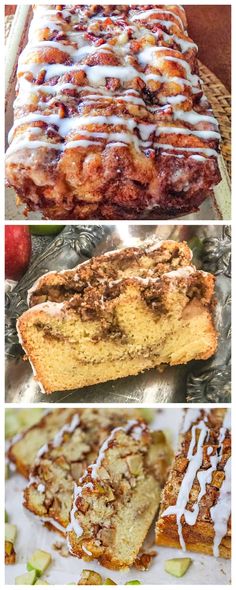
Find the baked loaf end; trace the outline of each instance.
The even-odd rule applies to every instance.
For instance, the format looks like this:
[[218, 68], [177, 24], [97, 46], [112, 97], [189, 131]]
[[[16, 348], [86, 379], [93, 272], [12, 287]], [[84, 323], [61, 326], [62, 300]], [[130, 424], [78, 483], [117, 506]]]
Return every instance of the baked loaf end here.
[[132, 421], [124, 428], [116, 428], [101, 448], [95, 464], [90, 466], [74, 491], [74, 501], [71, 513], [68, 540], [71, 553], [88, 561], [97, 558], [104, 567], [117, 570], [131, 566], [135, 560], [158, 508], [161, 487], [165, 479], [171, 457], [171, 453], [163, 433], [159, 431], [151, 433], [143, 422]]
[[138, 247], [129, 247], [107, 252], [101, 256], [97, 256], [79, 265], [75, 269], [58, 272], [49, 272], [38, 279], [29, 292], [28, 301], [31, 306], [47, 301], [62, 302], [67, 300], [77, 293], [81, 293], [89, 286], [95, 286], [105, 281], [116, 281], [128, 277], [157, 278], [164, 273], [191, 265], [192, 253], [186, 242], [178, 242], [171, 240], [160, 241], [156, 238], [152, 242], [144, 244]]
[[70, 422], [63, 425], [50, 442], [40, 450], [30, 473], [30, 481], [24, 492], [24, 506], [40, 518], [47, 527], [54, 529], [65, 535], [72, 503], [74, 482], [78, 483], [85, 470], [96, 458], [99, 448], [114, 427], [121, 426], [131, 419], [137, 419], [140, 415], [137, 409], [105, 409], [87, 408], [78, 410], [73, 416]]
[[179, 6], [170, 5], [144, 6], [90, 6], [66, 5], [35, 6], [28, 43], [19, 60], [17, 79], [17, 96], [14, 106], [15, 121], [9, 137], [10, 145], [7, 152], [6, 171], [8, 182], [16, 191], [19, 199], [30, 210], [40, 210], [46, 218], [57, 219], [108, 219], [167, 218], [195, 211], [220, 180], [217, 158], [220, 137], [217, 122], [202, 89], [198, 74], [197, 47], [187, 35], [185, 11]]
[[48, 443], [50, 439], [54, 437], [59, 429], [68, 422], [70, 422], [75, 412], [75, 409], [57, 409], [52, 412], [48, 412], [40, 421], [22, 433], [21, 435], [17, 436], [15, 441], [13, 440], [8, 451], [8, 456], [11, 462], [15, 463], [18, 470], [22, 475], [28, 478], [32, 466], [39, 450], [42, 446]]
[[231, 552], [231, 490], [230, 481], [231, 459], [231, 441], [230, 410], [216, 409], [208, 411], [200, 410], [188, 410], [185, 419], [180, 437], [180, 446], [163, 492], [159, 517], [156, 527], [156, 541], [158, 545], [180, 548], [226, 558], [230, 558]]
[[217, 337], [212, 318], [214, 279], [212, 275], [188, 267], [152, 280], [137, 278], [127, 279], [86, 289], [83, 294], [74, 296], [69, 302], [63, 303], [48, 302], [34, 306], [20, 317], [17, 324], [21, 343], [35, 370], [36, 378], [48, 393], [56, 390], [73, 389], [130, 375], [136, 374], [145, 369], [165, 364], [175, 365], [188, 362], [193, 359], [207, 359], [216, 351]]

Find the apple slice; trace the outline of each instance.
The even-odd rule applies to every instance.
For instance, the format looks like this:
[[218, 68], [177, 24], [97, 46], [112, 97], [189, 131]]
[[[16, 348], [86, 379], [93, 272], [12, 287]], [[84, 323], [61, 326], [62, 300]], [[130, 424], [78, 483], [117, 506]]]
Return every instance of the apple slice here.
[[102, 585], [102, 578], [100, 574], [92, 570], [88, 570], [84, 569], [85, 570], [82, 570], [80, 579], [78, 583], [78, 585]]
[[14, 544], [14, 543], [16, 539], [17, 529], [16, 525], [8, 523], [5, 523], [5, 541]]
[[15, 579], [15, 584], [18, 585], [34, 585], [37, 578], [37, 575], [35, 570], [33, 570], [31, 571], [26, 573], [18, 576]]
[[165, 571], [170, 574], [176, 577], [181, 577], [185, 574], [189, 567], [192, 562], [192, 558], [174, 558], [165, 561]]
[[32, 555], [27, 563], [27, 569], [28, 571], [35, 570], [37, 575], [37, 576], [41, 576], [45, 571], [48, 567], [50, 564], [52, 559], [50, 554], [48, 552], [41, 550], [37, 549]]

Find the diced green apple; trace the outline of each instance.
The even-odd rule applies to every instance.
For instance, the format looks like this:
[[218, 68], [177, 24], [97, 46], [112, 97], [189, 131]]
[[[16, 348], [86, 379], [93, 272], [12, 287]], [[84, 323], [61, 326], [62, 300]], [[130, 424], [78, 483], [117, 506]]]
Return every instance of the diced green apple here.
[[48, 552], [41, 550], [37, 549], [32, 555], [27, 563], [27, 569], [28, 571], [35, 570], [37, 574], [37, 576], [41, 576], [45, 571], [48, 567], [50, 564], [52, 559], [50, 554]]
[[18, 585], [34, 585], [37, 578], [37, 575], [35, 570], [33, 570], [31, 571], [16, 577], [15, 580], [15, 584]]
[[192, 558], [174, 558], [165, 561], [165, 571], [170, 574], [176, 577], [181, 577], [185, 574], [192, 562]]
[[17, 529], [16, 525], [7, 523], [5, 523], [5, 541], [9, 542], [13, 544], [15, 543], [17, 533]]
[[92, 570], [88, 570], [84, 569], [85, 570], [82, 570], [80, 579], [78, 583], [78, 585], [102, 585], [102, 578], [100, 574]]

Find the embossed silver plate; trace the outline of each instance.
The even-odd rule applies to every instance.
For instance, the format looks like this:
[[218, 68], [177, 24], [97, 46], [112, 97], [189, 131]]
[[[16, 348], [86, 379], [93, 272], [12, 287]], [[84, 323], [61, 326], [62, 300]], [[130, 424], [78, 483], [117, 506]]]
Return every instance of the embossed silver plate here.
[[[33, 254], [31, 264], [27, 272], [14, 289], [6, 294], [6, 402], [21, 403], [57, 402], [129, 403], [180, 402], [229, 403], [231, 399], [230, 379], [231, 327], [231, 275], [230, 271], [231, 253], [230, 226], [218, 226], [155, 225], [136, 225], [119, 223], [115, 225], [67, 225], [56, 238], [33, 238]], [[39, 276], [50, 270], [59, 270], [72, 267], [90, 257], [119, 247], [138, 244], [145, 239], [155, 237], [165, 239], [188, 240], [193, 247], [195, 265], [216, 275], [216, 291], [217, 303], [215, 311], [216, 327], [219, 333], [219, 344], [217, 354], [209, 360], [192, 362], [185, 366], [171, 367], [160, 374], [156, 368], [138, 375], [70, 392], [56, 392], [50, 395], [43, 394], [33, 377], [30, 364], [22, 360], [22, 350], [18, 342], [15, 327], [16, 318], [27, 308], [26, 298], [28, 290]]]

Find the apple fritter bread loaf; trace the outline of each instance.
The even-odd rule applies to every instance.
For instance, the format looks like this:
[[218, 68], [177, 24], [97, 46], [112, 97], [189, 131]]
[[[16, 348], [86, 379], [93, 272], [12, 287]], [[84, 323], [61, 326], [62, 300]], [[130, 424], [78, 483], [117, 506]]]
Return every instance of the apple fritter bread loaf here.
[[120, 569], [128, 567], [133, 564], [158, 509], [161, 488], [166, 478], [168, 468], [171, 458], [171, 452], [164, 435], [161, 431], [151, 432], [143, 422], [133, 420], [127, 423], [126, 427], [114, 429], [110, 436], [104, 443], [94, 464], [90, 465], [74, 491], [74, 499], [70, 517], [70, 524], [68, 528], [68, 545], [71, 553], [88, 561], [96, 558], [106, 567], [113, 569]]
[[114, 428], [125, 424], [127, 420], [139, 417], [139, 411], [135, 409], [107, 409], [86, 408], [77, 410], [70, 422], [62, 426], [53, 439], [38, 452], [36, 460], [31, 470], [29, 483], [24, 492], [24, 506], [40, 518], [46, 526], [58, 530], [65, 535], [67, 526], [69, 522], [69, 516], [72, 505], [74, 482], [78, 483], [88, 465], [95, 460], [100, 447], [103, 442]]
[[197, 46], [188, 36], [185, 10], [179, 5], [134, 6], [114, 5], [68, 5], [34, 5], [28, 43], [19, 59], [17, 78], [17, 95], [14, 105], [14, 124], [10, 134], [6, 162], [6, 172], [9, 185], [15, 188], [19, 199], [30, 210], [40, 210], [45, 217], [57, 219], [109, 219], [166, 218], [195, 211], [220, 180], [217, 158], [220, 137], [217, 123], [202, 87], [198, 73]]
[[65, 408], [63, 409], [57, 409], [49, 412], [41, 418], [41, 420], [34, 425], [15, 437], [14, 437], [8, 451], [8, 456], [11, 461], [16, 464], [18, 470], [24, 477], [28, 478], [31, 469], [37, 454], [41, 447], [49, 442], [51, 438], [53, 438], [61, 427], [70, 422], [76, 410], [74, 409]]
[[66, 302], [49, 301], [34, 306], [25, 312], [18, 320], [17, 324], [20, 341], [33, 367], [37, 379], [47, 393], [58, 390], [68, 390], [136, 374], [145, 369], [166, 364], [174, 365], [185, 363], [193, 359], [207, 359], [216, 351], [217, 337], [213, 321], [212, 312], [214, 289], [214, 277], [210, 274], [196, 270], [191, 266], [167, 273], [158, 278], [144, 278], [140, 277], [126, 278], [115, 281], [105, 281], [94, 287], [89, 287]]
[[177, 453], [166, 484], [163, 491], [159, 518], [156, 527], [156, 544], [171, 547], [179, 547], [183, 549], [226, 558], [230, 558], [231, 552], [231, 485], [230, 481], [231, 471], [231, 437], [230, 410], [222, 409], [202, 410], [196, 409], [187, 411], [180, 437], [180, 446]]
[[77, 293], [82, 293], [88, 286], [95, 286], [105, 281], [116, 281], [123, 278], [139, 276], [143, 278], [155, 278], [159, 277], [164, 273], [168, 272], [191, 265], [192, 257], [192, 253], [186, 242], [178, 242], [171, 240], [159, 241], [157, 238], [148, 243], [144, 243], [138, 247], [129, 247], [104, 253], [103, 255], [94, 257], [71, 270], [66, 270], [59, 272], [50, 272], [39, 278], [30, 290], [28, 294], [29, 307], [47, 301], [62, 302], [67, 300]]

